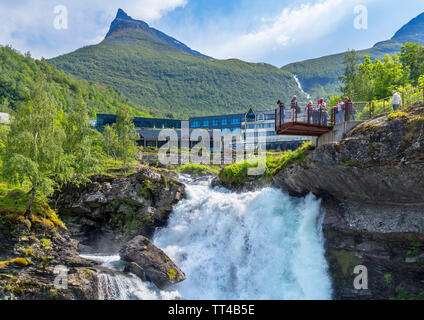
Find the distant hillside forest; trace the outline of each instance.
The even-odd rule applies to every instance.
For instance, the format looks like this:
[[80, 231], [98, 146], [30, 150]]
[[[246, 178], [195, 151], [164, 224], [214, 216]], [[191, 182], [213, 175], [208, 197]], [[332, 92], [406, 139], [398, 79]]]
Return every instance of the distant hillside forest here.
[[96, 113], [115, 113], [124, 106], [128, 108], [133, 116], [140, 116], [151, 117], [146, 109], [137, 105], [132, 102], [128, 98], [111, 87], [88, 81], [75, 78], [56, 68], [45, 60], [38, 60], [32, 59], [29, 53], [23, 55], [10, 47], [0, 47], [0, 111], [13, 113], [18, 109], [18, 105], [23, 102], [28, 100], [35, 85], [42, 79], [46, 79], [48, 91], [62, 107], [65, 112], [71, 109], [82, 99], [86, 104], [89, 116], [92, 120], [96, 118]]
[[[344, 60], [344, 54], [342, 53], [300, 62], [293, 63], [283, 67], [282, 69], [296, 75], [299, 79], [304, 90], [314, 98], [320, 98], [332, 94], [340, 93], [340, 84], [339, 77], [343, 74], [344, 68], [343, 64]], [[390, 40], [383, 41], [376, 44], [371, 48], [364, 50], [358, 51], [359, 57], [369, 56], [371, 60], [382, 59], [387, 54], [392, 55], [396, 53], [400, 53], [400, 48], [405, 44], [409, 42], [424, 44], [424, 12], [407, 23], [400, 29], [396, 33]]]
[[155, 116], [186, 119], [191, 116], [215, 115], [244, 112], [250, 107], [259, 110], [274, 109], [278, 99], [289, 102], [293, 95], [303, 96], [291, 74], [272, 65], [247, 63], [239, 60], [218, 60], [195, 56], [158, 43], [140, 40], [131, 33], [122, 33], [109, 38], [98, 45], [85, 47], [72, 53], [48, 60], [59, 68], [76, 76], [112, 86], [125, 94], [137, 103], [147, 107], [149, 112]]

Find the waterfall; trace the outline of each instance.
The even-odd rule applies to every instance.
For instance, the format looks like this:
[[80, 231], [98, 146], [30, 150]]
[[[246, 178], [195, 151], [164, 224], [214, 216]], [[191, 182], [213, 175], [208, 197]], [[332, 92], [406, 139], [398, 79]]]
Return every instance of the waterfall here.
[[[101, 274], [101, 286], [109, 288], [106, 295], [99, 298], [114, 299], [215, 299], [219, 300], [236, 299], [331, 299], [331, 284], [324, 255], [323, 238], [321, 228], [320, 202], [312, 195], [302, 198], [294, 198], [276, 189], [268, 188], [259, 191], [239, 194], [232, 193], [222, 188], [213, 189], [206, 183], [186, 183], [188, 198], [180, 202], [174, 209], [167, 227], [159, 230], [154, 234], [153, 243], [167, 253], [170, 257], [187, 275], [188, 279], [165, 291], [158, 291], [152, 284], [144, 282], [134, 276]], [[112, 257], [111, 262], [103, 261], [106, 268], [120, 270], [118, 257]]]
[[298, 75], [293, 74], [293, 76], [296, 82], [298, 87], [301, 91], [302, 92], [306, 94], [307, 94], [307, 98], [310, 99], [310, 95], [308, 94], [304, 91], [300, 81], [298, 77], [296, 76]]

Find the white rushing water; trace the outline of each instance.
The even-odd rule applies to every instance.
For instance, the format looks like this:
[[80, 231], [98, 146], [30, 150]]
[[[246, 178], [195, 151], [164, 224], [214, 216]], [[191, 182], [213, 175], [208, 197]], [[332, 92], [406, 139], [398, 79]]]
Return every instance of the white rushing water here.
[[298, 75], [293, 74], [293, 76], [296, 82], [298, 87], [301, 91], [302, 92], [306, 94], [307, 94], [307, 97], [309, 100], [310, 96], [310, 95], [305, 92], [299, 79], [297, 76]]
[[[223, 189], [212, 189], [206, 184], [187, 184], [188, 198], [180, 202], [175, 208], [167, 227], [156, 232], [153, 241], [155, 245], [164, 250], [185, 273], [188, 279], [166, 291], [158, 291], [151, 283], [145, 283], [134, 276], [129, 277], [121, 274], [112, 276], [107, 274], [102, 275], [101, 280], [108, 287], [107, 294], [99, 298], [114, 299], [215, 299], [219, 300], [234, 299], [331, 299], [331, 284], [324, 255], [323, 240], [321, 229], [320, 202], [311, 195], [303, 199], [292, 198], [278, 190], [270, 188], [255, 192], [236, 194]], [[110, 261], [102, 261], [104, 267], [116, 270], [123, 270], [118, 257], [109, 257]]]

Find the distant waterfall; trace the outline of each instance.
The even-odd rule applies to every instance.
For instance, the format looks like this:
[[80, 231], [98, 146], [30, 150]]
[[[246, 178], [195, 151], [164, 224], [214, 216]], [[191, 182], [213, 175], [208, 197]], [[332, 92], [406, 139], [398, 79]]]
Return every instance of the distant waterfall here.
[[[232, 299], [331, 299], [331, 284], [324, 255], [323, 240], [321, 229], [320, 201], [310, 195], [303, 199], [293, 198], [276, 189], [269, 188], [254, 192], [235, 194], [223, 189], [212, 190], [208, 184], [199, 184], [187, 183], [188, 199], [181, 201], [175, 208], [167, 227], [157, 231], [154, 237], [154, 244], [164, 250], [187, 275], [187, 280], [165, 291], [158, 291], [151, 283], [145, 283], [137, 278], [119, 274], [114, 276], [105, 274], [101, 279], [103, 287], [108, 287], [108, 293], [102, 298], [117, 299], [215, 299], [219, 300]], [[119, 261], [119, 257], [112, 257], [115, 267], [109, 262], [109, 268], [115, 268]], [[103, 266], [108, 267], [107, 261]]]
[[306, 94], [307, 94], [307, 98], [309, 99], [310, 97], [311, 96], [304, 91], [300, 81], [298, 77], [296, 76], [298, 75], [293, 74], [293, 76], [296, 82], [298, 87], [301, 91], [302, 92]]

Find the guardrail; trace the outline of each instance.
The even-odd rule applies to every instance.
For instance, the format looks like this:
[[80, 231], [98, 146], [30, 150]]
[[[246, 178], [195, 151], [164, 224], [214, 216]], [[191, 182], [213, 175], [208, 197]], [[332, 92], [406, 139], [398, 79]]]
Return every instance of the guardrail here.
[[[387, 97], [379, 100], [367, 101], [356, 101], [340, 110], [337, 106], [316, 109], [314, 105], [314, 110], [302, 111], [309, 102], [298, 102], [298, 109], [286, 109], [282, 107], [277, 108], [275, 112], [275, 125], [276, 131], [283, 123], [296, 122], [322, 126], [334, 126], [344, 121], [357, 120], [368, 120], [380, 114], [394, 111], [392, 103], [392, 97]], [[402, 102], [401, 108], [412, 105], [417, 102], [424, 102], [424, 87], [419, 87], [406, 91], [400, 92]], [[292, 110], [296, 110], [294, 116], [292, 116]]]

